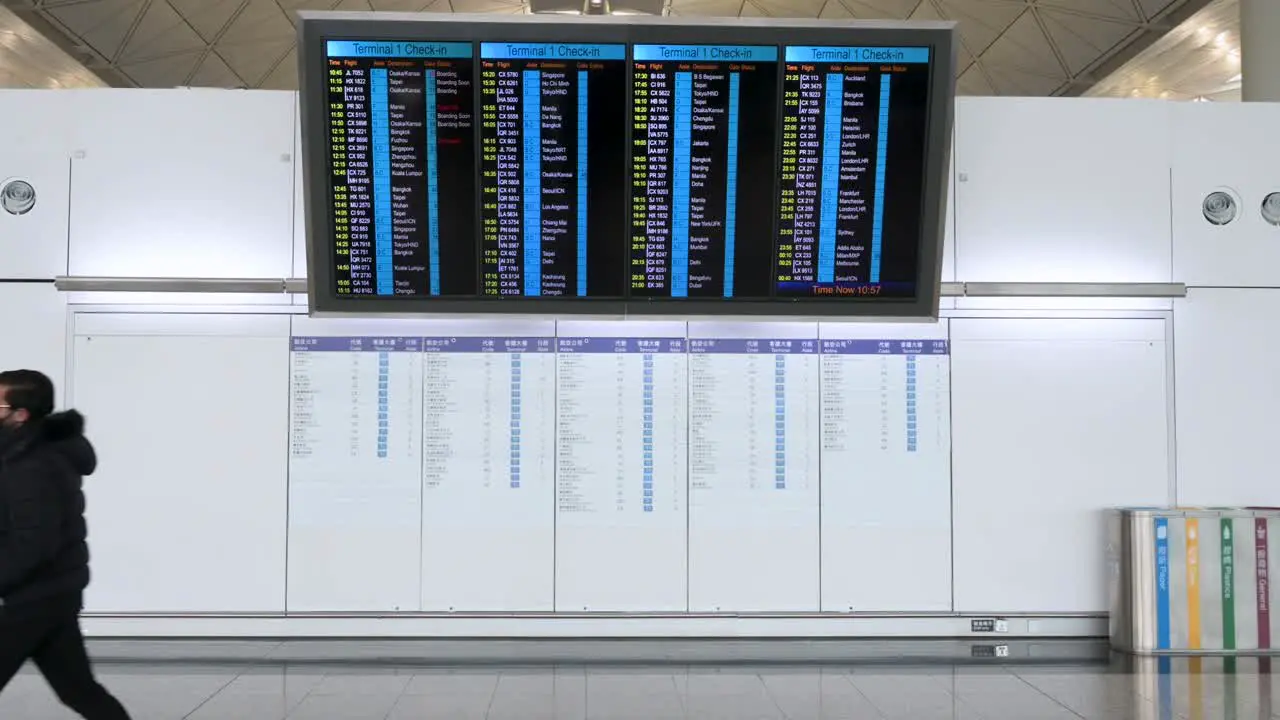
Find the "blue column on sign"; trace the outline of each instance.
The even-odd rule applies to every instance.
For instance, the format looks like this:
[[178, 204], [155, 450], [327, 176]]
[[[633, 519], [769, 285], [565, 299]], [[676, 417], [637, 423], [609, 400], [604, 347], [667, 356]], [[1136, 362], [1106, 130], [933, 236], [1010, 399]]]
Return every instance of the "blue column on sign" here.
[[643, 447], [643, 512], [653, 512], [654, 448], [654, 355], [646, 353], [643, 357], [643, 421], [642, 429]]
[[374, 68], [370, 75], [370, 122], [372, 161], [375, 280], [377, 295], [390, 295], [394, 293], [390, 146], [388, 74], [386, 68]]
[[378, 428], [376, 445], [377, 457], [383, 459], [388, 458], [389, 431], [389, 353], [384, 351], [378, 353], [378, 402], [377, 406]]
[[830, 73], [826, 75], [822, 138], [822, 169], [820, 190], [817, 277], [818, 283], [833, 283], [835, 279], [835, 264], [841, 158], [842, 132], [843, 123], [844, 77], [842, 73]]
[[541, 244], [542, 233], [541, 220], [541, 131], [540, 70], [525, 70], [523, 74], [522, 94], [523, 98], [523, 173], [524, 283], [524, 295], [541, 296], [541, 271], [542, 267]]
[[786, 356], [778, 353], [775, 358], [775, 489], [786, 489]]
[[917, 355], [906, 355], [906, 412], [907, 434], [907, 452], [917, 452], [918, 433], [917, 412]]
[[577, 194], [577, 295], [584, 298], [587, 294], [587, 258], [588, 200], [587, 196], [589, 161], [589, 111], [589, 71], [578, 71], [578, 109], [577, 118], [578, 128], [577, 149], [578, 171]]
[[870, 283], [880, 282], [880, 270], [883, 227], [886, 168], [890, 113], [891, 74], [886, 73], [881, 76], [879, 107], [877, 153], [876, 165], [871, 253]]
[[723, 296], [727, 298], [733, 297], [735, 258], [736, 212], [736, 199], [738, 172], [739, 113], [739, 95], [740, 73], [734, 72], [729, 75], [728, 136], [726, 163], [725, 257], [724, 266], [724, 287]]
[[673, 157], [673, 183], [671, 201], [671, 297], [688, 297], [689, 254], [690, 178], [692, 137], [692, 72], [677, 72], [675, 80]]
[[520, 488], [521, 450], [521, 420], [522, 357], [520, 353], [512, 353], [511, 362], [510, 396], [511, 400], [510, 423], [510, 487], [514, 489]]
[[429, 281], [429, 294], [435, 296], [440, 294], [439, 229], [439, 178], [437, 96], [437, 79], [435, 70], [426, 70], [425, 75], [424, 101], [426, 110], [426, 137], [428, 229]]

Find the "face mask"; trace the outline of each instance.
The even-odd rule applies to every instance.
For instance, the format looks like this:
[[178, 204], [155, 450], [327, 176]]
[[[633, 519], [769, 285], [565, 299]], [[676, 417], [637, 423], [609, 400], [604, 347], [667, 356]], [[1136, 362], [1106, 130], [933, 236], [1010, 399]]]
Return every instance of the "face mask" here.
[[13, 423], [8, 417], [0, 418], [0, 444], [3, 444], [11, 440], [18, 435], [22, 427], [21, 425]]
[[5, 425], [0, 425], [0, 458], [3, 458], [7, 451], [18, 439], [17, 427], [12, 427]]

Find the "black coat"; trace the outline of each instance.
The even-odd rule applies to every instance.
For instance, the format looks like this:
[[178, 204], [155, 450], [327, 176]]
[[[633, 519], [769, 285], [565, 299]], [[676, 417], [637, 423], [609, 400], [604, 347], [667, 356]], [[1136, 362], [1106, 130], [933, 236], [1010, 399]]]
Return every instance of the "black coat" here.
[[82, 478], [94, 472], [97, 462], [93, 447], [84, 436], [84, 417], [74, 410], [55, 414], [0, 439], [0, 612], [11, 614], [49, 600], [80, 595], [89, 583], [89, 563]]

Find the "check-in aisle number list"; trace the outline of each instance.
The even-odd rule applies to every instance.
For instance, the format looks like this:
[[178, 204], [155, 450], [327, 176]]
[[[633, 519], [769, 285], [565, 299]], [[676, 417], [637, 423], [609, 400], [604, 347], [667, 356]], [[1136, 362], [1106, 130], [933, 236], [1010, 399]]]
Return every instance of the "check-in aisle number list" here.
[[470, 491], [517, 491], [549, 483], [553, 476], [555, 367], [554, 339], [546, 337], [428, 337], [422, 339], [425, 400], [423, 406], [423, 480], [426, 491], [466, 494]]
[[[293, 337], [290, 459], [298, 481], [376, 482], [369, 468], [383, 467], [388, 479], [421, 470], [426, 491], [461, 483], [511, 491], [556, 479], [559, 512], [592, 515], [620, 512], [683, 512], [686, 472], [699, 490], [711, 490], [726, 477], [724, 464], [744, 463], [741, 480], [755, 490], [785, 490], [816, 466], [809, 439], [819, 431], [823, 456], [841, 468], [869, 452], [912, 455], [943, 453], [947, 447], [948, 345], [944, 340], [841, 340], [561, 337]], [[820, 357], [820, 381], [810, 383], [814, 356]], [[820, 415], [809, 392], [816, 386], [821, 396]]]
[[824, 459], [839, 467], [875, 456], [897, 455], [942, 457], [949, 455], [949, 343], [944, 340], [821, 340], [822, 422], [822, 448]]
[[684, 513], [687, 478], [687, 378], [686, 341], [682, 338], [656, 338], [558, 337], [557, 502], [558, 512], [599, 516], [614, 513]]
[[689, 342], [690, 364], [690, 481], [692, 490], [715, 492], [809, 490], [819, 474], [815, 439], [818, 423], [818, 339], [790, 339], [692, 338]]

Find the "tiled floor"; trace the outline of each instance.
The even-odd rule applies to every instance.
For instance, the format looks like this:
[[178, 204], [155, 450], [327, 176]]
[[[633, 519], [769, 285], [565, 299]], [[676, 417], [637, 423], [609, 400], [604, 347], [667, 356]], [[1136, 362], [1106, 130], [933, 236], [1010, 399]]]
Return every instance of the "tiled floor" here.
[[[997, 720], [1163, 718], [1214, 719], [1279, 718], [1280, 685], [1266, 660], [1137, 660], [1108, 654], [1104, 645], [1075, 643], [1010, 644], [1010, 658], [987, 658], [989, 648], [959, 643], [922, 644], [792, 643], [738, 644], [726, 650], [662, 644], [467, 644], [309, 643], [114, 643], [94, 645], [100, 677], [129, 707], [137, 720], [194, 719], [262, 720], [303, 719], [525, 720], [808, 719]], [[59, 708], [40, 677], [28, 669], [0, 694], [0, 719], [39, 720], [74, 717]], [[655, 654], [680, 657], [679, 661], [655, 662]], [[492, 665], [493, 655], [509, 653], [504, 663]], [[805, 653], [818, 658], [819, 665], [803, 661]]]

